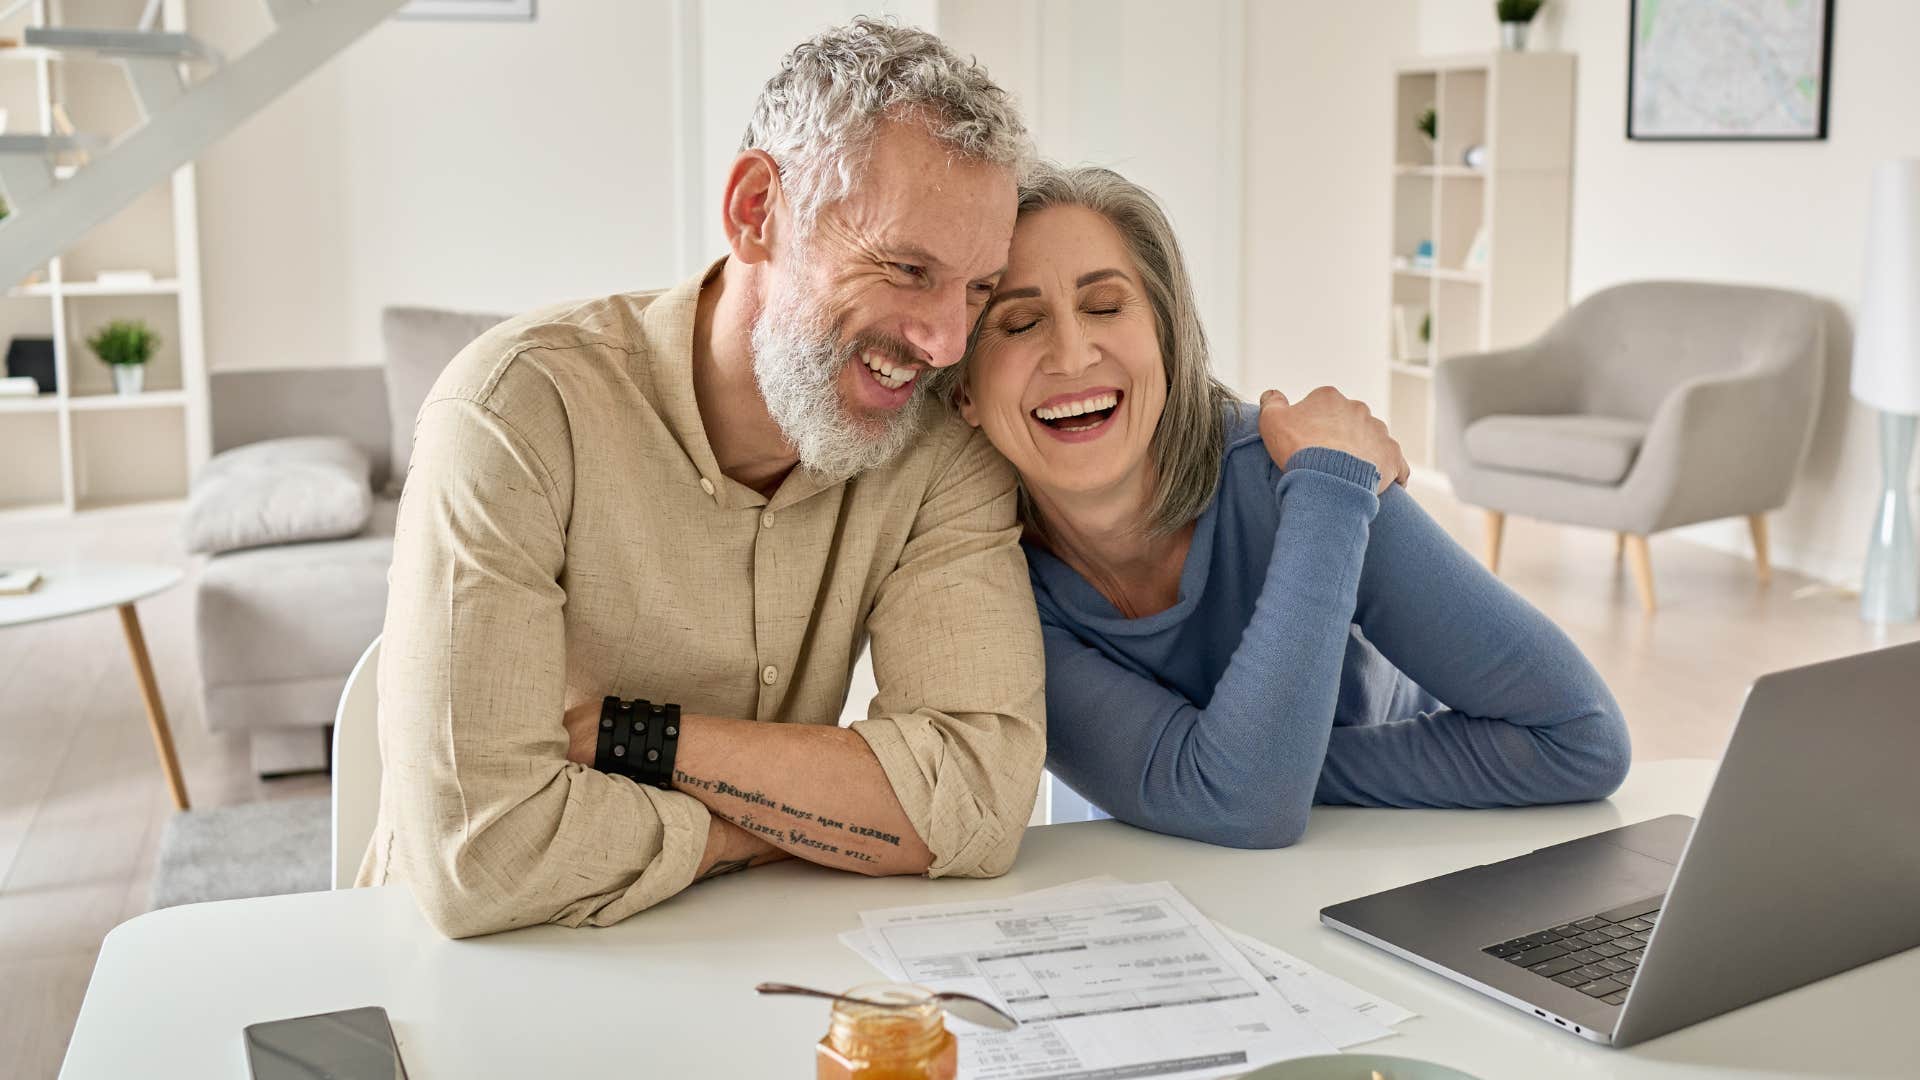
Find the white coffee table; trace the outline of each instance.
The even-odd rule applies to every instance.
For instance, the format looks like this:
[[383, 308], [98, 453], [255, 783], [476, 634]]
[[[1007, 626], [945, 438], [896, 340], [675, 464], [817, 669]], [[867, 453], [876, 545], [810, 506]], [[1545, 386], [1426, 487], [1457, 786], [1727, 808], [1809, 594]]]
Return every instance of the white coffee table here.
[[[185, 574], [180, 568], [145, 564], [68, 561], [33, 565], [42, 572], [43, 579], [35, 590], [23, 595], [0, 596], [0, 629], [116, 607], [145, 705], [156, 750], [176, 809], [189, 809], [188, 796], [134, 603], [179, 584]], [[24, 564], [0, 564], [1, 570]]]
[[1911, 1016], [1920, 982], [1918, 948], [1624, 1050], [1607, 1050], [1318, 924], [1320, 906], [1666, 813], [1697, 813], [1713, 772], [1709, 761], [1640, 764], [1612, 801], [1497, 812], [1318, 808], [1302, 843], [1281, 851], [1236, 851], [1148, 833], [1109, 821], [1030, 828], [1013, 871], [998, 880], [867, 879], [790, 861], [709, 882], [606, 930], [545, 926], [460, 942], [440, 937], [400, 886], [191, 905], [140, 915], [106, 937], [60, 1075], [67, 1080], [246, 1078], [241, 1028], [263, 1020], [369, 1005], [387, 1008], [412, 1076], [472, 1080], [539, 1077], [807, 1077], [828, 1013], [818, 1002], [755, 997], [751, 987], [765, 979], [844, 988], [877, 976], [835, 937], [859, 926], [860, 909], [1002, 896], [1104, 873], [1135, 881], [1169, 880], [1218, 922], [1262, 939], [1419, 1014], [1365, 1050], [1441, 1061], [1488, 1080], [1695, 1080], [1761, 1075], [1771, 1078], [1912, 1077], [1920, 1060], [1920, 1029]]

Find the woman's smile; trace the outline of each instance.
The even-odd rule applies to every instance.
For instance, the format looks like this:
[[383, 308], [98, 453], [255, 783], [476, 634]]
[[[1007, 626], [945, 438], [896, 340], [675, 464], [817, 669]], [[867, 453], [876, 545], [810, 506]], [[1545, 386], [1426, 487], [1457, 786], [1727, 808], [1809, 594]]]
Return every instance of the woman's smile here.
[[1124, 391], [1114, 387], [1096, 387], [1085, 390], [1056, 394], [1028, 412], [1033, 422], [1053, 438], [1068, 443], [1088, 442], [1099, 438], [1109, 430], [1124, 397]]

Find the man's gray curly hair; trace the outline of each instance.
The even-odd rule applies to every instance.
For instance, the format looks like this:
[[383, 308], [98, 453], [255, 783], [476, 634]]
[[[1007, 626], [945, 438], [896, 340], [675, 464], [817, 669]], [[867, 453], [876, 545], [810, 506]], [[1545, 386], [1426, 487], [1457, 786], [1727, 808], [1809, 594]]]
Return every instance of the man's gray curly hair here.
[[877, 126], [884, 119], [917, 121], [959, 157], [1009, 168], [1019, 180], [1033, 156], [1031, 139], [1011, 99], [976, 61], [961, 58], [936, 35], [888, 21], [862, 17], [825, 31], [790, 51], [758, 97], [740, 149], [761, 149], [774, 159], [802, 232], [808, 231], [820, 207], [847, 194], [864, 162]]

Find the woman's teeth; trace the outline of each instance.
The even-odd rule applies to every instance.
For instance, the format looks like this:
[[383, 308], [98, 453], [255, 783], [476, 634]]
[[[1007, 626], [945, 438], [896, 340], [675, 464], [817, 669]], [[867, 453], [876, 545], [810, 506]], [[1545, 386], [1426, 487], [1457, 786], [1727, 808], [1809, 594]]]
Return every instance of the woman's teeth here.
[[1084, 399], [1050, 407], [1043, 406], [1033, 410], [1035, 417], [1043, 421], [1058, 421], [1087, 413], [1111, 409], [1117, 406], [1118, 395], [1112, 391]]
[[874, 374], [876, 381], [886, 389], [897, 389], [913, 381], [917, 374], [917, 369], [910, 367], [898, 367], [888, 362], [883, 355], [877, 352], [869, 351], [862, 355], [861, 359]]

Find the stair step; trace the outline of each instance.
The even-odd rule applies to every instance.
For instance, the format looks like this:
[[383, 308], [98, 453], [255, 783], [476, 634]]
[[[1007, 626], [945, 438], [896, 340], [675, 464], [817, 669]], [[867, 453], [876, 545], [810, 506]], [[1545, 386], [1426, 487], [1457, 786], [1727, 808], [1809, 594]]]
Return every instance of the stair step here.
[[97, 150], [105, 148], [109, 141], [101, 136], [90, 134], [56, 135], [36, 134], [0, 134], [0, 155], [33, 154], [37, 155], [76, 150]]
[[218, 63], [222, 59], [217, 50], [189, 34], [173, 32], [63, 27], [27, 27], [24, 33], [24, 45], [55, 50], [67, 55], [85, 54], [117, 58], [167, 58]]

